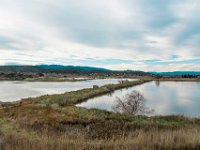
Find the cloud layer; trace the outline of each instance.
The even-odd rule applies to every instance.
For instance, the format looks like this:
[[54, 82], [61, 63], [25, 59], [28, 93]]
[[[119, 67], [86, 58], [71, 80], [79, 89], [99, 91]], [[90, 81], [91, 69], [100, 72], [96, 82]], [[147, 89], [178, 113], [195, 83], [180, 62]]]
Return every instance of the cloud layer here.
[[0, 65], [11, 64], [52, 64], [75, 65], [82, 65], [104, 67], [111, 69], [118, 69], [122, 70], [127, 69], [150, 71], [198, 70], [200, 70], [200, 43], [200, 18], [198, 15], [200, 12], [200, 1], [198, 0], [110, 0], [109, 1], [103, 0], [99, 1], [95, 0], [50, 0], [46, 1], [36, 0], [18, 0], [14, 1], [10, 0], [1, 0], [0, 11]]

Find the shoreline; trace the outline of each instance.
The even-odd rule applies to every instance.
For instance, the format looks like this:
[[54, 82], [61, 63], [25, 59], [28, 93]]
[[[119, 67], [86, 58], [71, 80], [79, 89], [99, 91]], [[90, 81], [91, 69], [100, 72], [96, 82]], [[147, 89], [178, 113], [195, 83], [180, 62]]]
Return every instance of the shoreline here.
[[24, 82], [78, 82], [82, 81], [93, 80], [92, 78], [79, 79], [77, 78], [78, 79], [74, 78], [27, 78], [23, 80], [12, 80], [8, 79], [2, 80], [0, 78], [0, 82], [7, 81], [17, 81], [21, 82], [19, 81]]
[[102, 76], [73, 76], [69, 75], [69, 77], [50, 77], [52, 76], [46, 77], [37, 77], [31, 78], [17, 79], [8, 78], [2, 79], [0, 77], [0, 82], [3, 81], [19, 81], [36, 82], [73, 82], [84, 81], [98, 79], [113, 79], [111, 78], [118, 79], [136, 79], [147, 80], [164, 81], [193, 81], [200, 82], [200, 77], [185, 78], [181, 77], [162, 77], [144, 76], [106, 76], [108, 77]]

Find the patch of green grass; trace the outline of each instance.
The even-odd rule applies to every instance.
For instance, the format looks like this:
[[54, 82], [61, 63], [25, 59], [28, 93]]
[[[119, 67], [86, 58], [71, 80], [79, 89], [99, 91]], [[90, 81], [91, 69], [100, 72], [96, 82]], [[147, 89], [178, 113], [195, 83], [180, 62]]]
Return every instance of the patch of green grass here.
[[15, 133], [20, 131], [14, 126], [15, 125], [11, 123], [11, 122], [4, 118], [1, 118], [0, 121], [0, 133], [6, 134], [13, 133], [14, 132]]
[[125, 122], [131, 122], [140, 124], [153, 125], [173, 126], [187, 127], [200, 126], [200, 119], [196, 118], [190, 118], [183, 116], [154, 116], [150, 117], [138, 115], [132, 115], [116, 113], [106, 111], [102, 110], [94, 109], [88, 109], [80, 107], [74, 107], [74, 109], [78, 116], [82, 118], [92, 117], [93, 118], [104, 120], [120, 121]]

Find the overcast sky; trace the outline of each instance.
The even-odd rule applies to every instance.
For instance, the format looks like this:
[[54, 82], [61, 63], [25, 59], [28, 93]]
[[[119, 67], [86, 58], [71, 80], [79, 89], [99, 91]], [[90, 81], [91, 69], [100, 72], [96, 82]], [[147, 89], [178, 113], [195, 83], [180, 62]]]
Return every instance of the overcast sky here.
[[104, 67], [109, 69], [120, 70], [130, 69], [134, 70], [157, 71], [194, 70], [200, 70], [200, 0], [0, 0], [0, 65], [25, 64], [31, 65], [40, 64], [51, 64], [74, 65]]

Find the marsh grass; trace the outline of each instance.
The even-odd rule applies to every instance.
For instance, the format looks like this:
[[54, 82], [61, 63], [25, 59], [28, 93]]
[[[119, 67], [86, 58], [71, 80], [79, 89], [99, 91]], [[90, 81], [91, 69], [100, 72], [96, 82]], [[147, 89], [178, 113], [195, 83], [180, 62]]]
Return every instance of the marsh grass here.
[[1, 142], [0, 145], [1, 149], [10, 150], [70, 150], [91, 150], [95, 149], [99, 150], [103, 149], [108, 150], [122, 150], [144, 149], [148, 150], [159, 149], [173, 150], [178, 149], [200, 149], [200, 133], [199, 129], [186, 129], [168, 130], [164, 130], [152, 129], [148, 131], [141, 129], [137, 129], [133, 132], [129, 132], [127, 136], [122, 133], [122, 135], [117, 137], [114, 136], [110, 138], [85, 138], [83, 134], [75, 138], [70, 137], [70, 135], [65, 135], [64, 133], [61, 135], [53, 135], [43, 134], [36, 138], [33, 138], [11, 134], [5, 136], [1, 138]]
[[[109, 85], [93, 89], [85, 89], [73, 92], [69, 92], [60, 95], [44, 96], [33, 99], [25, 100], [17, 104], [7, 104], [0, 109], [0, 150], [75, 150], [91, 150], [95, 149], [100, 150], [114, 150], [153, 149], [172, 149], [200, 149], [200, 118], [190, 118], [182, 116], [161, 116], [151, 117], [136, 115], [132, 115], [116, 113], [95, 109], [89, 109], [73, 106], [78, 102], [83, 101], [92, 96], [97, 96], [102, 93], [106, 93], [118, 89], [125, 87], [141, 84], [147, 81], [135, 81], [114, 85]], [[61, 104], [66, 97], [67, 101]]]

